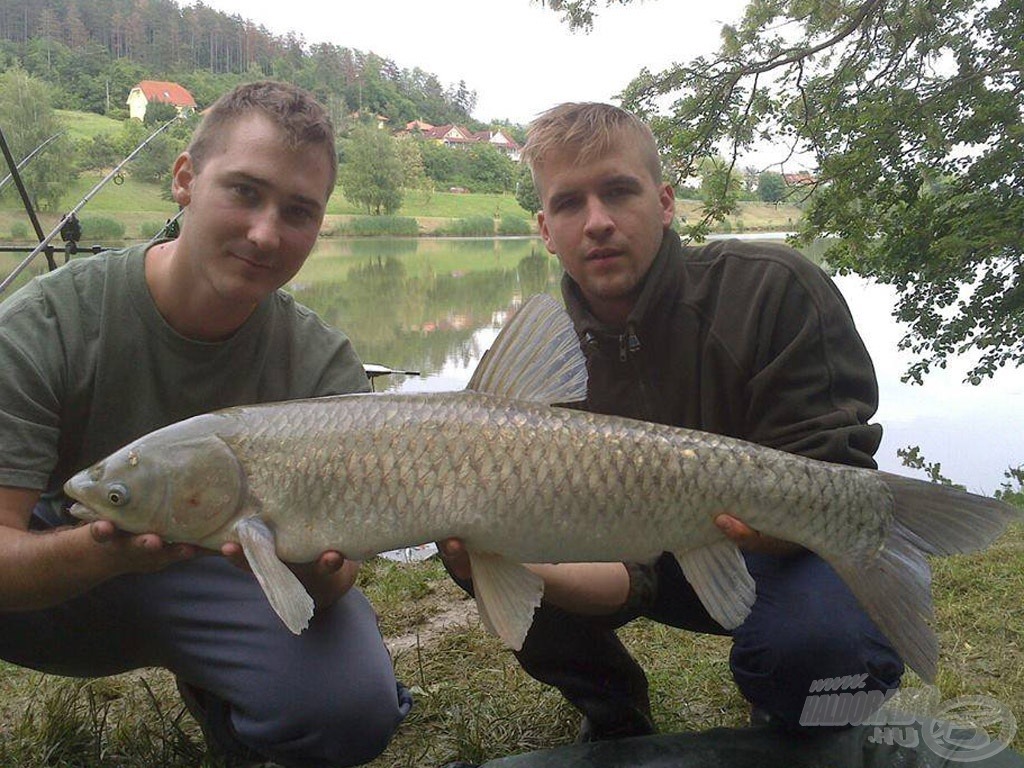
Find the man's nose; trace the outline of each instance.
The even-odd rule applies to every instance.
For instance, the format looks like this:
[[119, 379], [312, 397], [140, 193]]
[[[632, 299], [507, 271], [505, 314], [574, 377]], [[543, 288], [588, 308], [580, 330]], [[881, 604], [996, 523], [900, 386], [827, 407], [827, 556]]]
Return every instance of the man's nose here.
[[261, 250], [272, 250], [277, 248], [280, 242], [280, 223], [279, 218], [273, 206], [263, 206], [253, 212], [249, 226], [248, 239]]
[[594, 238], [605, 236], [611, 232], [615, 227], [614, 221], [605, 205], [598, 199], [588, 200], [587, 207], [585, 225], [585, 231], [588, 236]]

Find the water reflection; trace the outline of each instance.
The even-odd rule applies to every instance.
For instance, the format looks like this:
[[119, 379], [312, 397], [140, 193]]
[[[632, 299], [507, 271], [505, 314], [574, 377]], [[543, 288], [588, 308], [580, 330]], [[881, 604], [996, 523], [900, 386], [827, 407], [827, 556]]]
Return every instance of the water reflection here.
[[[322, 241], [291, 287], [298, 299], [347, 332], [365, 361], [424, 373], [421, 377], [378, 378], [376, 388], [412, 391], [462, 389], [508, 312], [525, 297], [542, 291], [558, 296], [559, 265], [537, 238], [464, 240], [386, 239]], [[877, 458], [882, 468], [908, 475], [895, 451], [916, 444], [930, 462], [941, 462], [943, 474], [975, 490], [990, 492], [1001, 485], [1005, 468], [1024, 461], [1024, 369], [1003, 370], [977, 387], [962, 383], [968, 364], [960, 360], [927, 376], [923, 387], [899, 381], [912, 359], [896, 347], [904, 332], [892, 317], [893, 290], [853, 276], [836, 278], [874, 360], [882, 399], [877, 419], [886, 429]]]

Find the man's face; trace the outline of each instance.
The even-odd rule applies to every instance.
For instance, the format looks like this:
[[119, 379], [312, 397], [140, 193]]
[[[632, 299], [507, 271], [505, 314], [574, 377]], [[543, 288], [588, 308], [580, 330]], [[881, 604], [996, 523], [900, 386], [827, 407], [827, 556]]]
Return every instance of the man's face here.
[[574, 152], [562, 152], [546, 157], [535, 173], [543, 208], [538, 217], [541, 235], [549, 251], [557, 255], [566, 271], [578, 285], [596, 317], [607, 323], [619, 325], [624, 323], [637, 297], [643, 279], [651, 265], [674, 214], [674, 193], [670, 185], [654, 181], [635, 142], [624, 136], [615, 148], [597, 159], [578, 165]]
[[195, 274], [217, 295], [229, 301], [255, 303], [290, 280], [301, 267], [315, 243], [324, 216], [331, 170], [324, 146], [288, 146], [280, 129], [264, 116], [252, 115], [240, 118], [226, 127], [222, 136], [213, 142], [198, 168], [186, 152], [175, 163], [172, 191], [178, 203], [187, 206], [181, 238]]

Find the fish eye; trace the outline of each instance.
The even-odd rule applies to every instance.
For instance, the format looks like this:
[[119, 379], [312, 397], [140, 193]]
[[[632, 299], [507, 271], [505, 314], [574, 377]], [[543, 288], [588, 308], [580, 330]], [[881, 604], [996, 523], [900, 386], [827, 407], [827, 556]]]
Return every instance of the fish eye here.
[[128, 503], [130, 496], [127, 487], [119, 483], [115, 483], [110, 486], [107, 493], [107, 500], [114, 506], [122, 506]]

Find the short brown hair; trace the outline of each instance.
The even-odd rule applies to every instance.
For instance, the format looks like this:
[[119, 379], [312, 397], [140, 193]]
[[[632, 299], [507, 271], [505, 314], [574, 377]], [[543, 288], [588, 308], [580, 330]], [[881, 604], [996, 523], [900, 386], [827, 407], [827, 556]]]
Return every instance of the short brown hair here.
[[293, 84], [274, 81], [260, 81], [240, 85], [223, 95], [206, 111], [187, 148], [197, 172], [217, 138], [237, 119], [252, 114], [260, 114], [269, 118], [284, 134], [289, 145], [294, 148], [306, 145], [324, 147], [330, 167], [330, 183], [327, 191], [329, 196], [335, 184], [337, 173], [337, 157], [333, 126], [327, 113], [311, 93]]
[[578, 162], [585, 162], [603, 156], [622, 140], [622, 133], [636, 140], [643, 151], [647, 167], [654, 181], [659, 184], [663, 176], [655, 138], [649, 127], [634, 114], [613, 105], [593, 102], [575, 103], [570, 102], [558, 105], [544, 112], [530, 124], [522, 158], [530, 167], [536, 180], [536, 167], [542, 165], [548, 153], [570, 151], [574, 153]]

